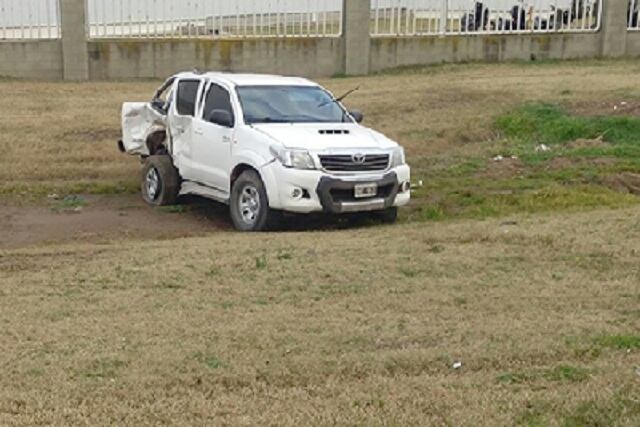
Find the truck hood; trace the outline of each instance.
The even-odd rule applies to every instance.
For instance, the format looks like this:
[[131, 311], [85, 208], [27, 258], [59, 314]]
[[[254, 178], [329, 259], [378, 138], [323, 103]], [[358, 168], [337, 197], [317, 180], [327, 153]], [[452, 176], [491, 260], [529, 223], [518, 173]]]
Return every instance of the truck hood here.
[[260, 124], [250, 126], [254, 129], [287, 148], [295, 148], [313, 151], [319, 151], [337, 149], [389, 149], [399, 146], [397, 144], [380, 133], [356, 124], [340, 124]]

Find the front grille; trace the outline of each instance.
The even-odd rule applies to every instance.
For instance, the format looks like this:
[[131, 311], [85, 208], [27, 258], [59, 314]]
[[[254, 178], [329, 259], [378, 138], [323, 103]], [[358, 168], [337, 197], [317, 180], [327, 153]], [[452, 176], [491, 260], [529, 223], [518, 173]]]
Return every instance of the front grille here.
[[385, 171], [389, 165], [389, 154], [373, 154], [371, 155], [366, 155], [363, 162], [355, 162], [353, 155], [320, 155], [319, 158], [323, 168], [328, 171], [343, 172]]

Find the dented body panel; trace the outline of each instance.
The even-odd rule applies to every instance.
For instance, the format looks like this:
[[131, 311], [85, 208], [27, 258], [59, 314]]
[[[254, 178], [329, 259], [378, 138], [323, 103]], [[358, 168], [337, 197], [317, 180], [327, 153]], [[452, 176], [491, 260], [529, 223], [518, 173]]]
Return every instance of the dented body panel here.
[[158, 132], [166, 133], [166, 117], [157, 111], [147, 102], [129, 102], [123, 104], [122, 111], [122, 141], [124, 149], [128, 154], [146, 156], [150, 155], [150, 150], [147, 142], [151, 135]]

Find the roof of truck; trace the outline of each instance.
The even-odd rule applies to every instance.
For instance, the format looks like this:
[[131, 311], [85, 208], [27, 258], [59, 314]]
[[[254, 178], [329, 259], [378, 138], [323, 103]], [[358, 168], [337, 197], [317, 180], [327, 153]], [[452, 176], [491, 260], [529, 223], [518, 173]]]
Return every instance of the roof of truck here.
[[288, 77], [275, 75], [261, 74], [249, 74], [235, 73], [213, 72], [199, 73], [193, 72], [179, 73], [174, 77], [183, 78], [197, 78], [208, 77], [223, 80], [232, 85], [239, 86], [317, 86], [317, 84], [307, 79], [299, 77]]

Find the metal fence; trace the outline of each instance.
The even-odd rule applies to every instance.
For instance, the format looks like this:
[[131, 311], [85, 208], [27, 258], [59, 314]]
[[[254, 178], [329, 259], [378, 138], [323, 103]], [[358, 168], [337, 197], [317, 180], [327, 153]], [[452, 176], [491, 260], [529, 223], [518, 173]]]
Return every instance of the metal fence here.
[[640, 29], [639, 21], [640, 15], [640, 0], [629, 0], [629, 4], [627, 14], [628, 26], [628, 30], [633, 31], [639, 31]]
[[373, 36], [388, 36], [397, 35], [404, 36], [462, 34], [503, 34], [569, 32], [594, 32], [600, 30], [602, 8], [601, 4], [602, 0], [486, 0], [482, 1], [470, 0], [373, 0], [372, 21], [371, 32]]
[[58, 0], [0, 0], [0, 40], [33, 39], [55, 39], [61, 37], [60, 26], [60, 17]]
[[89, 37], [94, 38], [148, 37], [153, 38], [244, 38], [267, 37], [336, 37], [342, 34], [342, 0], [237, 0], [233, 1], [221, 0], [88, 0]]

